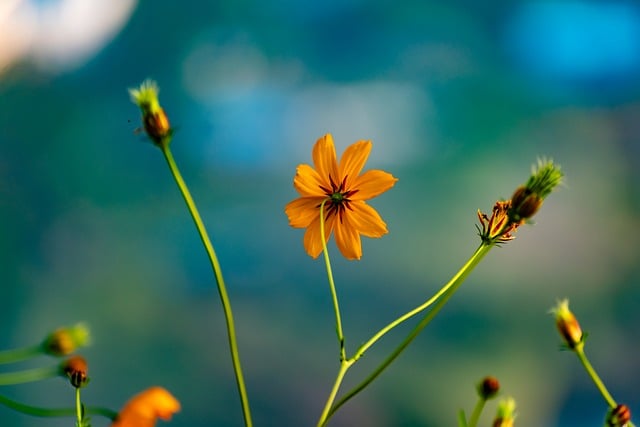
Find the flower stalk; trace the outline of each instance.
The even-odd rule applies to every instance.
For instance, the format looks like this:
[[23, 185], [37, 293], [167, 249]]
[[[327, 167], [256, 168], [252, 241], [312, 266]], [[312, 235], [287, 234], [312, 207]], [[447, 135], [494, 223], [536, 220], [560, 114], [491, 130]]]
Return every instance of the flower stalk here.
[[[344, 347], [341, 347], [341, 364], [333, 387], [317, 425], [323, 427], [337, 410], [371, 383], [389, 367], [431, 321], [454, 294], [466, 278], [493, 247], [507, 242], [515, 238], [514, 234], [519, 226], [523, 224], [536, 213], [545, 197], [560, 183], [563, 175], [559, 168], [551, 160], [539, 160], [529, 180], [514, 192], [517, 204], [510, 200], [497, 202], [490, 217], [478, 211], [478, 216], [481, 225], [478, 229], [481, 240], [481, 244], [456, 274], [443, 287], [424, 303], [402, 315], [378, 331], [370, 339], [357, 349], [353, 356], [345, 359]], [[395, 349], [359, 384], [334, 403], [338, 391], [348, 369], [370, 348], [386, 334], [399, 325], [430, 307], [431, 308]], [[324, 229], [325, 218], [322, 209], [327, 199], [320, 204], [320, 238], [326, 259], [328, 259]], [[327, 263], [330, 285], [335, 299], [335, 288], [328, 261]], [[343, 345], [340, 326], [339, 337]], [[472, 417], [473, 426], [478, 421]], [[484, 404], [476, 409], [481, 411]], [[312, 222], [306, 220], [307, 226]]]
[[[0, 396], [0, 404], [24, 414], [37, 417], [67, 417], [76, 415], [77, 411], [75, 407], [63, 408], [47, 408], [29, 405], [18, 402], [1, 395]], [[110, 409], [102, 407], [85, 407], [84, 412], [87, 414], [91, 414], [101, 416], [113, 420], [117, 417], [118, 413]]]
[[213, 246], [195, 203], [169, 148], [173, 133], [166, 114], [160, 105], [158, 99], [158, 88], [155, 82], [147, 80], [138, 88], [129, 90], [133, 101], [141, 110], [143, 123], [148, 136], [157, 147], [161, 150], [173, 177], [183, 197], [209, 259], [216, 280], [218, 292], [224, 314], [230, 353], [234, 370], [237, 388], [241, 402], [245, 426], [252, 427], [252, 421], [248, 398], [240, 360], [232, 309], [219, 262]]
[[44, 350], [43, 345], [39, 344], [37, 345], [24, 347], [15, 349], [0, 351], [0, 364], [7, 364], [14, 363], [33, 358], [44, 354]]
[[173, 157], [168, 144], [160, 147], [171, 172], [187, 206], [198, 232], [211, 264], [216, 281], [219, 295], [222, 305], [225, 317], [228, 341], [237, 387], [241, 402], [245, 424], [248, 427], [252, 427], [252, 420], [247, 393], [240, 360], [235, 328], [235, 324], [232, 310], [226, 287], [219, 262], [213, 246], [195, 203]]

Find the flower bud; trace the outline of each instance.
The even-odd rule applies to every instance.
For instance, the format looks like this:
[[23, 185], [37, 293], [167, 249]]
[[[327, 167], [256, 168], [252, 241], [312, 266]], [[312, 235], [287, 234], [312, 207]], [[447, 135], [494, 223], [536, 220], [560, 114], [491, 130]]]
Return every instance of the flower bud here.
[[158, 146], [163, 147], [167, 146], [171, 140], [172, 132], [168, 118], [164, 110], [160, 105], [158, 96], [159, 90], [157, 85], [154, 81], [147, 79], [137, 89], [128, 89], [132, 100], [141, 109], [143, 126], [150, 139]]
[[79, 388], [85, 385], [88, 381], [88, 366], [86, 361], [83, 357], [75, 355], [70, 357], [61, 363], [60, 368], [61, 374], [69, 378], [71, 385], [76, 388]]
[[623, 404], [620, 404], [613, 408], [608, 411], [605, 427], [627, 427], [631, 420], [631, 412], [628, 406]]
[[530, 218], [539, 210], [544, 200], [525, 186], [521, 186], [513, 193], [511, 200], [512, 201], [511, 214], [517, 222], [519, 221]]
[[510, 221], [514, 223], [521, 223], [530, 218], [540, 209], [544, 200], [556, 186], [560, 184], [564, 175], [559, 166], [555, 165], [552, 160], [539, 159], [536, 167], [533, 168], [532, 173], [527, 183], [516, 189], [512, 196], [509, 212]]
[[500, 401], [498, 405], [497, 413], [492, 425], [492, 427], [513, 427], [516, 415], [515, 410], [516, 406], [514, 398], [508, 398]]
[[479, 396], [484, 400], [488, 400], [496, 396], [500, 388], [499, 382], [497, 378], [491, 376], [487, 376], [478, 384], [477, 389]]
[[569, 308], [569, 301], [566, 299], [558, 302], [556, 307], [552, 309], [552, 313], [555, 315], [556, 325], [558, 330], [569, 348], [573, 350], [579, 347], [582, 347], [584, 342], [582, 330], [576, 318]]
[[71, 354], [79, 348], [88, 345], [90, 342], [90, 333], [88, 328], [84, 323], [79, 323], [70, 327], [62, 327], [49, 334], [42, 343], [42, 349], [44, 353], [54, 356], [63, 356]]

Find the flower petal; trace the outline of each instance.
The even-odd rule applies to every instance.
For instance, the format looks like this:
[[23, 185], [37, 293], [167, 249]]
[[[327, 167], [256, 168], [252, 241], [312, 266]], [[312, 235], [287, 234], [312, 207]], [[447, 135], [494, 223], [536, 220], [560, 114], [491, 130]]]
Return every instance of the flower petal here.
[[339, 179], [335, 148], [331, 134], [327, 134], [318, 139], [312, 150], [312, 158], [317, 172], [323, 181], [329, 181], [330, 178], [336, 181]]
[[335, 222], [334, 228], [336, 243], [337, 247], [345, 258], [349, 260], [359, 260], [362, 255], [361, 239], [355, 227], [351, 224], [349, 215], [345, 213], [342, 218], [342, 220], [337, 219]]
[[180, 410], [180, 403], [166, 390], [160, 387], [151, 387], [130, 399], [118, 415], [111, 427], [154, 427], [158, 418], [165, 420], [169, 420], [173, 414]]
[[323, 198], [311, 197], [302, 197], [291, 201], [285, 207], [285, 212], [288, 217], [290, 226], [296, 228], [304, 228], [310, 225], [313, 220], [319, 216], [319, 210], [318, 206], [322, 203]]
[[300, 164], [297, 168], [293, 184], [297, 191], [303, 196], [326, 196], [321, 187], [329, 188], [330, 184], [328, 177], [324, 179], [319, 175], [317, 171], [307, 164]]
[[372, 144], [371, 142], [362, 140], [355, 143], [346, 148], [341, 158], [339, 166], [340, 180], [345, 179], [345, 189], [349, 190], [353, 188], [352, 185], [353, 183], [359, 175], [367, 160], [371, 150]]
[[379, 170], [370, 170], [356, 178], [350, 189], [358, 191], [349, 198], [352, 200], [366, 200], [377, 196], [393, 187], [395, 183], [398, 179], [389, 173]]
[[[362, 201], [352, 201], [350, 205], [352, 210], [348, 212], [349, 216], [349, 222], [357, 232], [365, 236], [373, 238], [378, 238], [388, 233], [386, 224], [374, 208]], [[336, 232], [336, 239], [337, 237], [337, 230]]]
[[[307, 228], [304, 237], [304, 246], [306, 251], [311, 257], [316, 258], [322, 253], [323, 248], [320, 231], [320, 216], [318, 215]], [[334, 226], [335, 219], [335, 215], [331, 215], [325, 224], [325, 242], [329, 240], [332, 231]]]

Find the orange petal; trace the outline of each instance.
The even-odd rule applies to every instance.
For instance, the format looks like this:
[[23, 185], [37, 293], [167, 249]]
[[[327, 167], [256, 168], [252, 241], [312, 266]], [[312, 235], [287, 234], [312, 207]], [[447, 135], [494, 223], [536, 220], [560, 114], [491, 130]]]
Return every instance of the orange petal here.
[[309, 226], [313, 220], [319, 216], [319, 210], [318, 206], [322, 203], [323, 198], [313, 197], [302, 197], [291, 201], [285, 207], [285, 212], [288, 217], [290, 226], [297, 228], [305, 228]]
[[173, 414], [180, 410], [180, 404], [166, 389], [159, 387], [151, 387], [130, 399], [124, 407], [112, 425], [112, 427], [151, 427], [155, 426], [157, 418], [165, 420], [169, 420]]
[[353, 189], [352, 184], [359, 175], [367, 160], [371, 150], [372, 144], [370, 141], [366, 141], [359, 141], [347, 147], [341, 158], [339, 168], [340, 175], [339, 179], [346, 179], [345, 190]]
[[307, 164], [300, 164], [296, 170], [296, 174], [294, 178], [294, 186], [299, 193], [303, 196], [325, 196], [325, 192], [320, 187], [330, 188], [330, 184], [328, 179], [323, 180], [316, 170]]
[[375, 209], [363, 201], [352, 201], [350, 205], [352, 209], [349, 213], [349, 221], [359, 234], [372, 238], [378, 238], [388, 233], [388, 231], [385, 223]]
[[339, 179], [335, 148], [331, 134], [326, 134], [326, 135], [318, 139], [312, 150], [312, 158], [317, 172], [324, 181], [329, 181], [330, 176], [335, 182]]
[[370, 170], [356, 178], [350, 189], [358, 191], [349, 198], [352, 200], [366, 200], [377, 196], [393, 187], [395, 183], [398, 179], [389, 173], [379, 170]]
[[337, 247], [345, 258], [349, 260], [358, 260], [362, 257], [361, 239], [355, 227], [350, 222], [349, 216], [346, 213], [341, 220], [336, 219], [334, 229]]
[[[316, 219], [308, 226], [304, 236], [304, 246], [306, 251], [311, 257], [316, 258], [322, 253], [323, 248], [320, 230], [320, 216], [318, 215]], [[329, 240], [334, 224], [335, 215], [333, 215], [325, 222], [325, 242]]]

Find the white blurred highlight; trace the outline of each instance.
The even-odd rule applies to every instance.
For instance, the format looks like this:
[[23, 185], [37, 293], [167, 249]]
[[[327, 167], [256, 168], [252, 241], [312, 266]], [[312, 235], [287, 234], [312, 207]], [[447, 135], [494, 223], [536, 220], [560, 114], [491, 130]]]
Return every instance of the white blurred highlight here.
[[32, 0], [1, 0], [0, 5], [0, 75], [20, 60], [32, 60], [40, 69], [50, 72], [64, 71], [82, 65], [117, 34], [132, 14], [138, 0], [68, 0], [50, 1], [42, 5]]

